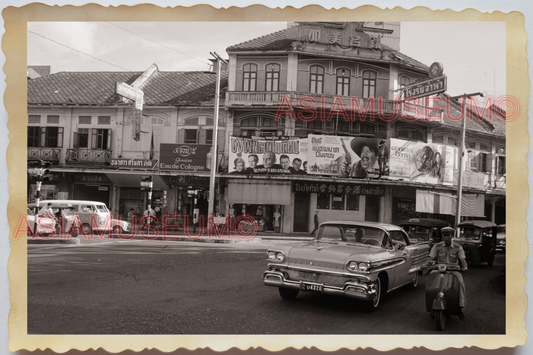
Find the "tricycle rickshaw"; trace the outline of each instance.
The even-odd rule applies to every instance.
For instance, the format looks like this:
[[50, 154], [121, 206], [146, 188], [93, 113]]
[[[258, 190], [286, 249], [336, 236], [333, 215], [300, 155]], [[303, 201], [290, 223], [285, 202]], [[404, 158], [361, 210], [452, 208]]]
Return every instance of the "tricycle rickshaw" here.
[[496, 252], [497, 230], [497, 225], [491, 222], [482, 220], [473, 220], [460, 223], [456, 226], [456, 232], [453, 241], [463, 246], [466, 258], [468, 263], [482, 263], [487, 262], [489, 266], [493, 265]]
[[442, 220], [429, 218], [411, 218], [408, 220], [400, 223], [399, 225], [408, 233], [410, 242], [414, 244], [428, 242], [431, 251], [432, 246], [442, 240], [440, 230], [444, 227], [448, 226], [448, 223]]

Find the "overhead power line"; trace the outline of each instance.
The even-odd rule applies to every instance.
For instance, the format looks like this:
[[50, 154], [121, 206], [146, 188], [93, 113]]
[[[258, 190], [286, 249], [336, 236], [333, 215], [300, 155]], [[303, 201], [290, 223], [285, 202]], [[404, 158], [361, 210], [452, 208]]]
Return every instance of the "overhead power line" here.
[[202, 60], [185, 53], [163, 44], [144, 36], [130, 30], [124, 28], [113, 23], [109, 22], [108, 21], [109, 24], [119, 28], [125, 31], [133, 34], [140, 37], [157, 44], [162, 46], [166, 48], [186, 56], [199, 61], [200, 62], [204, 64], [210, 65], [212, 64]]
[[46, 39], [50, 41], [65, 47], [69, 49], [89, 57], [102, 62], [121, 69], [126, 71], [130, 71], [131, 70], [116, 65], [95, 57], [83, 52], [56, 41], [40, 34], [30, 31], [28, 31], [28, 32]]

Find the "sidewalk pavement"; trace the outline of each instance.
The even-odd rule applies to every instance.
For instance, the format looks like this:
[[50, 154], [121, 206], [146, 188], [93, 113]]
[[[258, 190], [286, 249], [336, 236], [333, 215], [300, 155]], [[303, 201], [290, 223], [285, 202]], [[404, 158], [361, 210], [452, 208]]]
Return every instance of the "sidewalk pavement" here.
[[114, 240], [137, 240], [141, 239], [148, 240], [168, 240], [212, 243], [223, 243], [227, 244], [240, 243], [260, 243], [264, 241], [308, 241], [312, 240], [311, 234], [298, 232], [294, 233], [258, 232], [254, 235], [248, 232], [243, 232], [238, 235], [233, 232], [228, 236], [227, 232], [223, 233], [219, 232], [219, 237], [213, 233], [210, 237], [206, 231], [203, 231], [203, 235], [200, 235], [200, 228], [195, 229], [191, 227], [186, 234], [183, 229], [175, 230], [167, 230], [165, 236], [160, 229], [156, 234], [153, 230], [147, 231], [135, 230], [135, 235], [128, 234], [122, 235], [114, 235], [110, 236], [107, 234], [103, 236], [96, 234], [92, 234], [92, 239], [79, 236], [70, 238], [63, 236], [63, 238], [57, 236], [49, 239], [27, 237], [28, 244], [55, 244], [59, 243], [66, 244], [83, 244]]

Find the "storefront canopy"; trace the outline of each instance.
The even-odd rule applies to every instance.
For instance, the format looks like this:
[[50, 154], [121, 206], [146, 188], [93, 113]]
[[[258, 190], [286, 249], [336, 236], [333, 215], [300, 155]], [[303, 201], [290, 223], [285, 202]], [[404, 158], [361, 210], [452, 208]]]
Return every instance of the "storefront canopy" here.
[[[416, 194], [416, 212], [432, 213], [441, 214], [455, 215], [457, 207], [456, 208], [457, 201], [456, 196], [450, 194], [438, 193], [431, 191], [417, 189]], [[485, 202], [484, 194], [463, 194], [461, 201], [461, 215], [471, 217], [484, 217], [484, 200]]]
[[[140, 183], [143, 176], [149, 176], [149, 174], [142, 175], [138, 174], [118, 173], [106, 173], [106, 175], [114, 184], [118, 186], [129, 187], [141, 187]], [[158, 175], [153, 175], [153, 190], [165, 190], [169, 189], [168, 185], [167, 185], [162, 177]]]
[[228, 202], [231, 204], [237, 203], [244, 204], [260, 204], [283, 205], [290, 205], [291, 189], [291, 185], [288, 181], [248, 180], [228, 180]]

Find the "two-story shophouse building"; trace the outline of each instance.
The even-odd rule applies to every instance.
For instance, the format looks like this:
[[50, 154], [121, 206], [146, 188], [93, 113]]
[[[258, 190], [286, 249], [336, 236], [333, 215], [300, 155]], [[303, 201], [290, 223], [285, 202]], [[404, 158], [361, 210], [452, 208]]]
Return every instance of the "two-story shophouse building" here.
[[[141, 216], [147, 205], [147, 192], [140, 189], [142, 177], [151, 177], [153, 184], [152, 206], [160, 214], [191, 215], [193, 208], [199, 208], [201, 213], [207, 214], [207, 191], [209, 184], [209, 159], [216, 159], [216, 154], [211, 151], [214, 122], [214, 104], [216, 77], [214, 72], [160, 72], [155, 64], [145, 72], [61, 72], [27, 80], [28, 126], [28, 161], [43, 160], [51, 163], [50, 179], [41, 187], [41, 199], [78, 199], [102, 201], [108, 205], [113, 214], [125, 218], [130, 210]], [[178, 164], [174, 152], [183, 147], [194, 147], [204, 157]], [[117, 84], [143, 94], [141, 109], [135, 109], [135, 102], [118, 94]], [[219, 133], [225, 134], [228, 111], [221, 110], [219, 117]], [[35, 197], [36, 184], [28, 181], [28, 198], [31, 202]], [[225, 150], [225, 139], [220, 139], [219, 153]], [[222, 86], [226, 87], [227, 73], [222, 71]], [[198, 192], [195, 205], [192, 191]], [[224, 202], [218, 193], [217, 204]], [[219, 158], [223, 170], [225, 161]]]
[[[364, 23], [291, 23], [287, 29], [231, 46], [227, 50], [229, 57], [228, 85], [225, 103], [233, 119], [227, 122], [228, 141], [226, 145], [229, 162], [227, 181], [227, 196], [228, 210], [235, 215], [245, 214], [254, 216], [265, 230], [281, 230], [287, 232], [307, 232], [312, 229], [314, 213], [319, 210], [320, 220], [360, 220], [398, 223], [406, 218], [418, 216], [446, 219], [453, 225], [457, 192], [462, 121], [457, 119], [463, 111], [460, 100], [449, 98], [442, 89], [432, 96], [432, 103], [408, 101], [409, 106], [396, 104], [402, 99], [403, 88], [416, 89], [416, 83], [430, 80], [427, 66], [404, 54], [381, 43], [379, 30], [366, 28]], [[467, 162], [463, 180], [463, 202], [462, 215], [468, 218], [484, 218], [505, 224], [505, 126], [494, 114], [495, 110], [486, 110], [484, 118], [474, 110], [465, 109], [476, 118], [468, 121], [466, 131]]]

